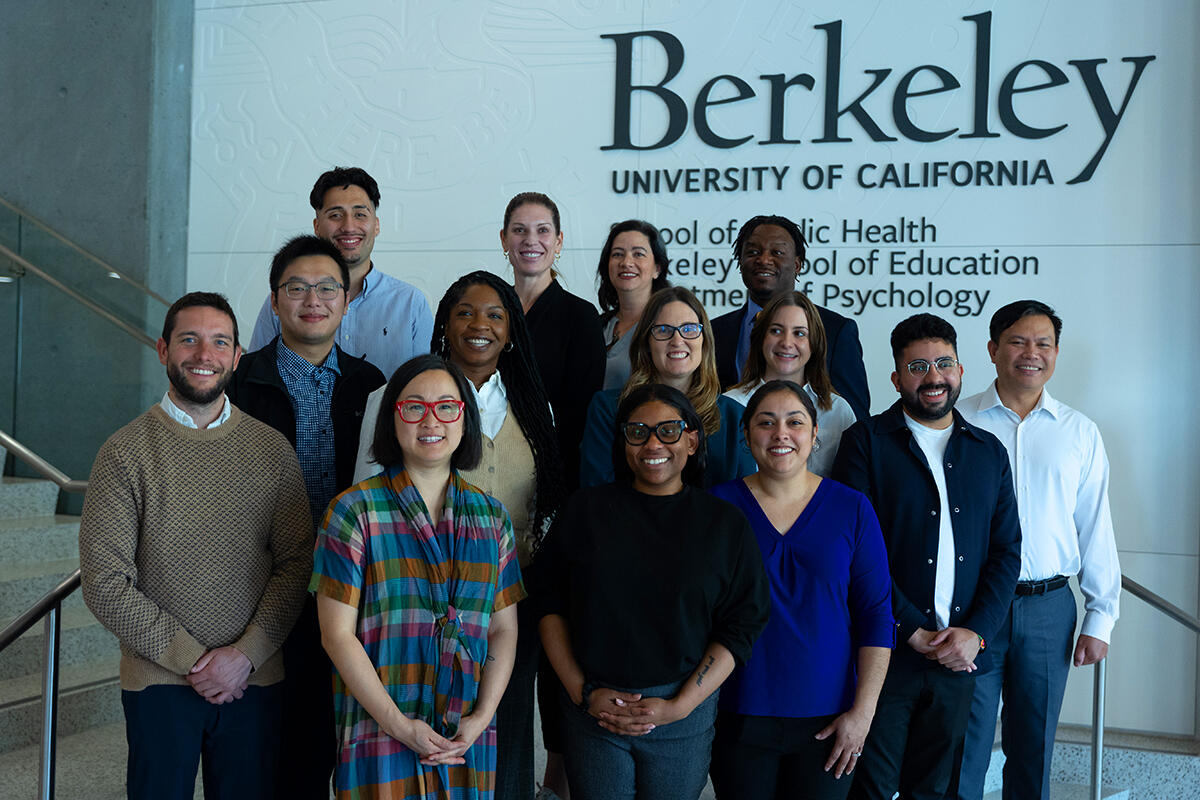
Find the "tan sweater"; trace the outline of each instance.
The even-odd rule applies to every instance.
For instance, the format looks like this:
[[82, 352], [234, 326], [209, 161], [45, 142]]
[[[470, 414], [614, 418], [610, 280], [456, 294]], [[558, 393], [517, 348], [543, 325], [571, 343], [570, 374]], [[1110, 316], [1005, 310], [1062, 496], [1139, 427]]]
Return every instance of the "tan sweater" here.
[[530, 562], [532, 539], [530, 528], [533, 515], [534, 493], [536, 482], [536, 468], [530, 446], [521, 429], [509, 404], [504, 422], [494, 440], [482, 434], [482, 456], [479, 465], [474, 469], [460, 472], [463, 479], [500, 501], [508, 512], [512, 522], [517, 545], [519, 565], [524, 569]]
[[313, 529], [305, 487], [294, 450], [281, 434], [234, 408], [229, 421], [200, 431], [178, 424], [157, 405], [113, 434], [99, 451], [92, 470], [80, 528], [80, 555], [83, 598], [96, 617], [121, 640], [121, 688], [135, 691], [157, 684], [186, 684], [185, 675], [205, 651], [232, 644], [254, 664], [249, 683], [265, 686], [283, 679], [280, 647], [300, 612], [312, 567]]

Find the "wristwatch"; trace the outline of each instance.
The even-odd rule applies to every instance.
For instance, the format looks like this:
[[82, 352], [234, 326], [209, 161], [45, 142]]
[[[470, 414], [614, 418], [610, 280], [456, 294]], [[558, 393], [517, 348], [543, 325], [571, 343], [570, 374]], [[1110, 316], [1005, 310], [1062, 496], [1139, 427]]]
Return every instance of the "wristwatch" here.
[[588, 712], [589, 706], [590, 695], [597, 686], [591, 682], [585, 681], [581, 691], [581, 699], [577, 706], [585, 712]]

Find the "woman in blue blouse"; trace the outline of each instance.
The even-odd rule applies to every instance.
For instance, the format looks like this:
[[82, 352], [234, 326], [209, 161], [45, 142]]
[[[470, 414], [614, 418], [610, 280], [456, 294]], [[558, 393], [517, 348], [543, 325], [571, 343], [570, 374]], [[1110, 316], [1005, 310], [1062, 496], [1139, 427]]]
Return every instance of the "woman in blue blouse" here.
[[794, 381], [769, 380], [749, 398], [741, 425], [759, 471], [753, 475], [714, 487], [710, 492], [744, 510], [759, 545], [771, 586], [771, 617], [744, 667], [739, 668], [722, 688], [711, 772], [717, 797], [845, 798], [850, 788], [849, 772], [853, 771], [870, 727], [895, 638], [886, 552], [877, 518], [865, 495], [807, 470], [807, 462], [817, 431], [817, 412], [808, 394]]

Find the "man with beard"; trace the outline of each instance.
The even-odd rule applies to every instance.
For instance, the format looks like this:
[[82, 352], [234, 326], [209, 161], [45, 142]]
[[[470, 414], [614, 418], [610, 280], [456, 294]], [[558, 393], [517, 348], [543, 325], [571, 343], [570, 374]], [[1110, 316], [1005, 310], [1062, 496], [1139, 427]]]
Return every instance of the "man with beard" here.
[[[381, 229], [377, 213], [380, 197], [378, 183], [364, 170], [357, 167], [336, 167], [320, 175], [310, 192], [309, 201], [314, 211], [313, 232], [336, 247], [349, 268], [344, 314], [336, 332], [336, 341], [344, 351], [368, 360], [387, 376], [411, 357], [429, 352], [432, 329], [432, 315], [424, 294], [414, 286], [384, 273], [372, 263], [373, 244]], [[273, 298], [269, 295], [260, 310], [247, 352], [254, 352], [266, 346], [281, 330], [282, 325]]]
[[[805, 240], [799, 227], [785, 216], [761, 215], [749, 220], [742, 226], [732, 248], [749, 298], [744, 307], [712, 319], [718, 375], [723, 390], [738, 382], [749, 351], [751, 329], [756, 315], [778, 291], [794, 289], [796, 278], [805, 261]], [[856, 323], [844, 316], [818, 304], [817, 308], [827, 341], [826, 359], [833, 387], [850, 405], [859, 421], [869, 416], [870, 399]]]
[[[1055, 732], [1070, 665], [1084, 666], [1104, 658], [1118, 613], [1121, 577], [1108, 498], [1109, 464], [1097, 425], [1084, 415], [1050, 396], [1045, 386], [1055, 371], [1062, 321], [1048, 305], [1035, 300], [1018, 300], [997, 310], [991, 320], [988, 350], [998, 378], [986, 391], [963, 400], [962, 412], [971, 422], [995, 434], [1006, 445], [1014, 477], [1023, 532], [1021, 569], [1011, 609], [981, 664], [964, 749], [958, 798], [981, 798], [993, 744], [998, 704], [1003, 693], [1002, 747], [1006, 756], [1003, 772], [1003, 796], [1006, 800], [1048, 798]], [[1086, 611], [1078, 639], [1074, 639], [1077, 613], [1075, 599], [1067, 585], [1069, 575], [1077, 575]]]
[[901, 399], [885, 412], [855, 424], [843, 435], [832, 477], [866, 494], [876, 509], [887, 546], [898, 640], [863, 752], [856, 761], [850, 798], [890, 799], [898, 789], [902, 798], [942, 798], [948, 791], [970, 711], [976, 658], [1003, 622], [1011, 602], [1019, 568], [1021, 534], [1007, 453], [995, 436], [966, 422], [954, 406], [960, 391], [963, 370], [957, 359], [955, 330], [947, 321], [930, 314], [918, 314], [899, 323], [890, 336], [895, 365], [892, 379]]
[[80, 527], [80, 562], [83, 597], [94, 615], [120, 639], [122, 701], [129, 747], [127, 785], [129, 798], [189, 797], [203, 756], [206, 796], [221, 798], [266, 797], [273, 792], [281, 716], [283, 664], [280, 647], [300, 611], [312, 565], [311, 519], [297, 457], [282, 435], [233, 407], [224, 393], [241, 354], [236, 321], [227, 301], [219, 294], [196, 292], [181, 297], [168, 311], [157, 350], [171, 383], [161, 402], [111, 436], [101, 448], [92, 469]]
[[[312, 519], [319, 524], [332, 498], [351, 485], [361, 423], [368, 394], [386, 382], [381, 372], [366, 360], [349, 355], [334, 342], [346, 308], [350, 273], [339, 249], [325, 239], [301, 235], [287, 242], [274, 256], [269, 273], [270, 301], [282, 331], [264, 347], [243, 357], [228, 391], [231, 401], [248, 414], [278, 430], [295, 446], [306, 486]], [[280, 765], [276, 797], [292, 799], [309, 797], [326, 800], [337, 751], [333, 710], [332, 665], [321, 645], [315, 602], [310, 595], [294, 630], [283, 647], [285, 668], [285, 718], [282, 746], [289, 759]], [[309, 530], [309, 549], [315, 545], [315, 528]]]

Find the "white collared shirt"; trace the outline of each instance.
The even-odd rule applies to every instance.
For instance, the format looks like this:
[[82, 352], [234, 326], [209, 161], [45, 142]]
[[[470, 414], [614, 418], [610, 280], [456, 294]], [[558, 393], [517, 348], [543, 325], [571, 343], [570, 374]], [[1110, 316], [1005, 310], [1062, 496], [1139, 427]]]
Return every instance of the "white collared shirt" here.
[[1041, 580], [1060, 575], [1077, 575], [1085, 601], [1085, 618], [1080, 632], [1108, 642], [1119, 613], [1121, 576], [1108, 496], [1109, 464], [1098, 428], [1089, 418], [1052, 398], [1044, 387], [1037, 405], [1023, 420], [1000, 401], [994, 380], [990, 388], [959, 403], [957, 407], [968, 421], [994, 434], [1006, 446], [1013, 476], [1022, 532], [1021, 580]]
[[[164, 393], [160, 405], [168, 416], [188, 428], [199, 429], [192, 417], [180, 408], [169, 398], [169, 391]], [[225, 395], [222, 396], [223, 404], [222, 411], [214, 421], [207, 426], [207, 428], [217, 427], [229, 419], [232, 407]]]

